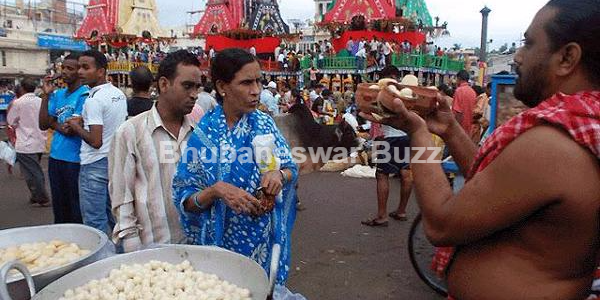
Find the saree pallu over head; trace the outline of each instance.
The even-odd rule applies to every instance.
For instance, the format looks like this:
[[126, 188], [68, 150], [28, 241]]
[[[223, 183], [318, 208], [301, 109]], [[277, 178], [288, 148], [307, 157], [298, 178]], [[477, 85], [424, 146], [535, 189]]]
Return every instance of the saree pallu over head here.
[[[200, 245], [213, 245], [233, 251], [253, 259], [269, 272], [272, 246], [276, 243], [281, 245], [282, 249], [277, 280], [277, 284], [285, 284], [289, 271], [292, 229], [295, 219], [297, 201], [295, 187], [298, 174], [297, 167], [292, 158], [290, 149], [285, 139], [280, 133], [271, 117], [259, 111], [244, 115], [232, 129], [228, 128], [222, 106], [218, 105], [213, 111], [206, 114], [190, 139], [178, 167], [173, 183], [175, 205], [179, 210], [181, 222], [189, 243]], [[205, 189], [221, 181], [233, 185], [254, 195], [261, 186], [261, 174], [254, 158], [252, 142], [255, 138], [272, 134], [275, 138], [274, 154], [280, 160], [280, 169], [289, 169], [292, 173], [292, 179], [284, 185], [282, 193], [277, 196], [274, 211], [258, 217], [244, 214], [236, 214], [231, 208], [227, 207], [222, 199], [217, 199], [211, 208], [199, 214], [189, 213], [184, 210], [183, 201], [195, 193]]]

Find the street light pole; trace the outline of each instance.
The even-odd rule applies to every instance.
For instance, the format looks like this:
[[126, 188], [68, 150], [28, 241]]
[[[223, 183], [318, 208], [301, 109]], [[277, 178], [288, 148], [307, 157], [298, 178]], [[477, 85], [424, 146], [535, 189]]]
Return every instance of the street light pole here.
[[487, 44], [488, 38], [487, 40], [488, 30], [488, 18], [491, 11], [486, 5], [480, 12], [482, 15], [482, 28], [480, 54], [480, 61], [485, 62], [487, 62]]

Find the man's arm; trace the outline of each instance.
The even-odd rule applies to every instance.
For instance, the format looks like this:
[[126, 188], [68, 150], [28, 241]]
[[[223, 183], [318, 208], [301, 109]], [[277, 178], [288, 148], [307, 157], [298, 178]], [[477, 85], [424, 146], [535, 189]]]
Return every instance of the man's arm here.
[[[569, 195], [598, 194], [600, 178], [593, 156], [574, 142], [562, 131], [550, 126], [541, 126], [530, 130], [509, 145], [493, 163], [467, 183], [458, 195], [454, 196], [451, 189], [439, 164], [411, 164], [419, 203], [422, 212], [426, 234], [432, 243], [439, 246], [452, 246], [468, 244], [486, 237], [517, 224], [541, 209], [552, 204], [559, 203]], [[426, 147], [433, 145], [426, 132], [413, 133], [411, 147]]]
[[136, 173], [135, 140], [135, 130], [130, 126], [124, 126], [116, 132], [112, 142], [109, 158], [109, 193], [112, 205], [112, 210], [116, 223], [113, 232], [113, 241], [117, 243], [122, 240], [125, 253], [138, 250], [142, 247], [135, 211], [135, 187]]
[[41, 97], [42, 100], [39, 115], [39, 129], [44, 131], [50, 129], [57, 131], [66, 136], [72, 136], [74, 133], [67, 129], [67, 127], [60, 126], [55, 117], [50, 115], [49, 102], [50, 102], [48, 94], [43, 94]]
[[96, 149], [100, 149], [103, 144], [103, 117], [102, 113], [103, 109], [96, 99], [89, 98], [86, 102], [84, 109], [84, 115], [88, 114], [86, 121], [89, 125], [89, 132], [83, 128], [83, 123], [81, 118], [72, 118], [67, 121], [69, 126], [77, 136], [81, 137], [84, 142]]
[[68, 122], [69, 126], [77, 136], [81, 137], [87, 144], [96, 149], [100, 149], [103, 144], [102, 136], [103, 132], [103, 125], [89, 125], [90, 131], [85, 130], [82, 123], [75, 120], [69, 120]]
[[39, 129], [43, 131], [47, 130], [51, 128], [56, 130], [56, 129], [52, 127], [52, 123], [53, 119], [50, 117], [49, 112], [49, 107], [48, 109], [50, 95], [49, 95], [45, 93], [41, 95], [42, 102], [41, 103], [39, 114]]
[[13, 128], [15, 129], [19, 126], [20, 116], [20, 107], [19, 103], [16, 103], [16, 100], [13, 100], [7, 112], [7, 124]]

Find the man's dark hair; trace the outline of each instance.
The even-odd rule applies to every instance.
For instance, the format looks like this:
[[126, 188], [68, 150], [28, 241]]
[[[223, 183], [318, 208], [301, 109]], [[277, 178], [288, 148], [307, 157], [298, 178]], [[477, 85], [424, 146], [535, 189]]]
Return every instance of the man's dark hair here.
[[27, 77], [20, 81], [20, 86], [26, 94], [27, 93], [34, 93], [37, 86], [37, 81], [34, 79], [30, 77]]
[[206, 82], [203, 87], [203, 91], [207, 93], [212, 93], [212, 92], [214, 88], [213, 83], [211, 82]]
[[[197, 57], [191, 53], [186, 50], [179, 50], [174, 52], [167, 55], [162, 61], [159, 66], [158, 72], [156, 76], [157, 82], [160, 78], [164, 77], [170, 81], [173, 81], [177, 75], [177, 69], [180, 64], [186, 66], [195, 66], [199, 67], [200, 63]], [[159, 90], [160, 93], [160, 87]]]
[[478, 85], [473, 86], [472, 88], [478, 96], [485, 93], [485, 89], [482, 87]]
[[72, 53], [68, 55], [63, 59], [66, 60], [78, 60], [80, 56], [80, 55], [76, 53]]
[[96, 50], [88, 50], [83, 52], [80, 56], [81, 57], [89, 57], [94, 58], [95, 65], [97, 69], [103, 69], [107, 70], [108, 66], [108, 62], [104, 54]]
[[450, 97], [453, 97], [454, 95], [454, 91], [451, 87], [446, 84], [441, 84], [438, 88], [438, 90], [442, 92], [446, 95]]
[[148, 67], [144, 66], [138, 66], [130, 72], [130, 76], [133, 90], [135, 94], [135, 92], [145, 92], [149, 91], [149, 90], [152, 85], [154, 79], [152, 73]]
[[197, 57], [191, 53], [186, 50], [180, 50], [175, 52], [171, 53], [164, 58], [160, 64], [156, 78], [159, 79], [163, 77], [172, 80], [176, 77], [177, 73], [177, 67], [181, 64], [186, 66], [191, 65], [200, 67], [200, 63]]
[[380, 77], [383, 78], [389, 78], [393, 77], [398, 78], [401, 76], [401, 72], [399, 71], [397, 67], [389, 65], [380, 71]]
[[470, 74], [465, 70], [462, 70], [458, 72], [457, 77], [459, 80], [466, 81], [468, 82], [470, 78]]
[[546, 32], [549, 38], [551, 50], [556, 51], [565, 45], [572, 42], [577, 43], [582, 49], [581, 65], [590, 77], [590, 81], [596, 83], [600, 82], [600, 43], [598, 39], [600, 36], [600, 0], [551, 0], [546, 6], [558, 9], [558, 12], [552, 21], [548, 22], [545, 27]]
[[[235, 77], [235, 74], [241, 70], [246, 65], [257, 61], [256, 57], [244, 49], [234, 48], [226, 49], [220, 52], [212, 59], [210, 72], [212, 81], [216, 84], [219, 80], [225, 83], [231, 83]], [[223, 103], [223, 98], [217, 88], [216, 98], [217, 102], [221, 104]]]

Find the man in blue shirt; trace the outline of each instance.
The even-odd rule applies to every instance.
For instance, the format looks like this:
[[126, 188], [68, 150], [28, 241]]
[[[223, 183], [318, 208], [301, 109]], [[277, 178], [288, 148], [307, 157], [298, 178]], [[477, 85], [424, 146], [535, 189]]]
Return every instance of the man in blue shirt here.
[[80, 166], [80, 155], [81, 139], [66, 125], [66, 121], [73, 116], [81, 115], [84, 102], [88, 95], [88, 87], [81, 85], [78, 73], [79, 64], [77, 55], [71, 54], [65, 58], [62, 68], [62, 79], [68, 87], [56, 90], [52, 82], [52, 78], [48, 77], [44, 80], [42, 102], [39, 117], [40, 130], [54, 129], [48, 166], [48, 172], [51, 190], [55, 223], [82, 223], [82, 218], [80, 210], [78, 181]]

